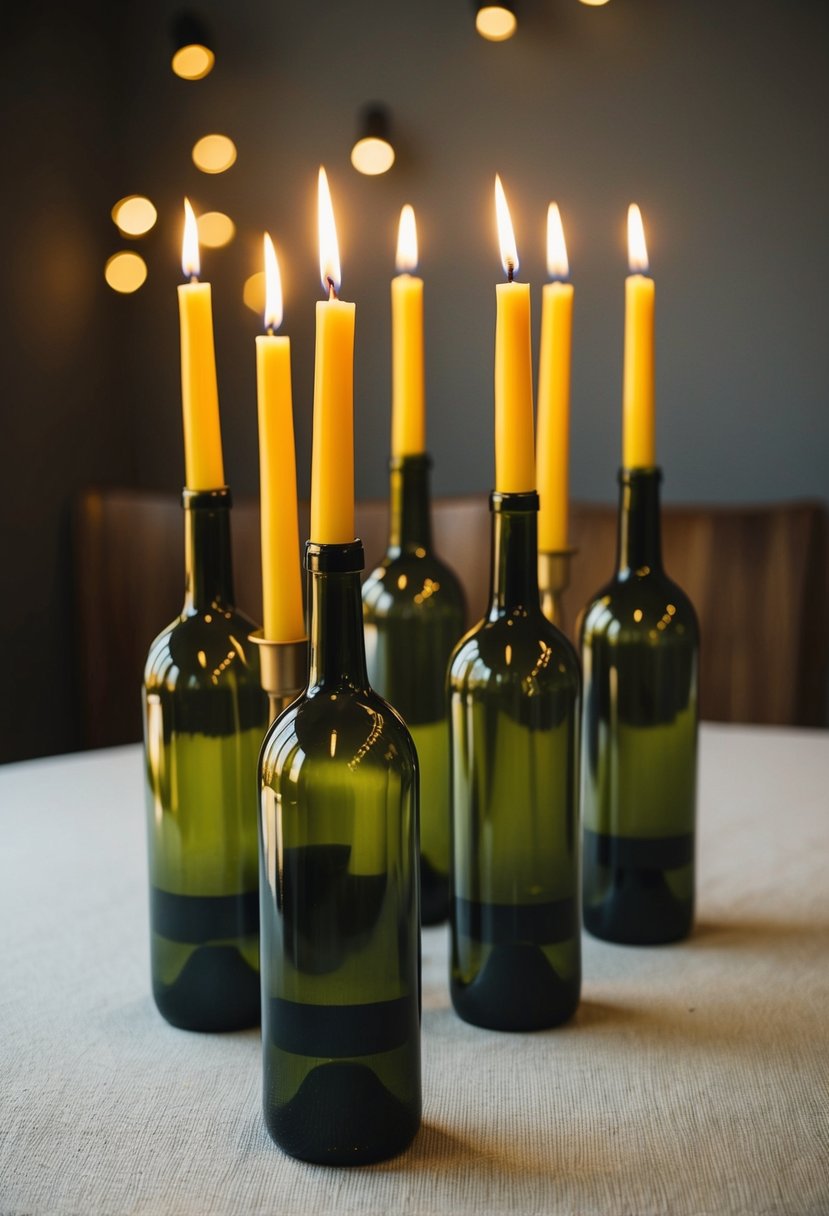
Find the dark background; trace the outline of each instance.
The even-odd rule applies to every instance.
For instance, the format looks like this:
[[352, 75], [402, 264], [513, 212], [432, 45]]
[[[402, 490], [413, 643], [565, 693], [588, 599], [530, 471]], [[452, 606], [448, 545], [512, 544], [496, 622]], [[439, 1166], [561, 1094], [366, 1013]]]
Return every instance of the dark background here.
[[[83, 4], [31, 3], [8, 10], [0, 55], [3, 126], [3, 334], [0, 456], [3, 462], [0, 759], [69, 750], [78, 742], [68, 513], [75, 492], [91, 482], [177, 491], [182, 481], [177, 312], [182, 195], [189, 194], [197, 211], [224, 210], [237, 224], [237, 237], [226, 249], [203, 252], [203, 277], [212, 282], [227, 477], [240, 497], [256, 494], [257, 468], [253, 339], [260, 322], [241, 302], [243, 281], [260, 267], [261, 229], [269, 227], [280, 248], [293, 356], [300, 492], [308, 494], [314, 301], [319, 296], [314, 185], [320, 162], [329, 172], [340, 235], [344, 297], [358, 304], [356, 371], [357, 493], [383, 495], [389, 430], [389, 289], [399, 208], [407, 200], [416, 207], [426, 288], [429, 431], [437, 493], [484, 492], [492, 480], [491, 398], [494, 285], [501, 275], [493, 219], [492, 178], [501, 172], [513, 213], [524, 278], [532, 282], [537, 330], [547, 202], [561, 203], [576, 291], [573, 382], [572, 493], [577, 499], [612, 500], [619, 447], [626, 207], [634, 199], [642, 205], [657, 290], [658, 445], [667, 499], [702, 502], [829, 498], [829, 357], [827, 347], [829, 6], [822, 0], [617, 0], [594, 10], [571, 0], [524, 0], [516, 38], [494, 45], [477, 37], [468, 0], [307, 0], [270, 4], [208, 0], [198, 6], [214, 33], [217, 67], [202, 83], [182, 82], [170, 72], [169, 24], [178, 4], [124, 1]], [[348, 162], [358, 108], [373, 98], [388, 103], [395, 125], [398, 162], [384, 178], [361, 178]], [[115, 201], [132, 192], [148, 194], [160, 210], [157, 228], [140, 242], [120, 239], [109, 215]], [[137, 247], [149, 263], [149, 281], [134, 296], [118, 296], [104, 284], [103, 265], [111, 252]], [[229, 134], [238, 146], [238, 163], [225, 175], [205, 177], [191, 163], [191, 145], [211, 130]]]

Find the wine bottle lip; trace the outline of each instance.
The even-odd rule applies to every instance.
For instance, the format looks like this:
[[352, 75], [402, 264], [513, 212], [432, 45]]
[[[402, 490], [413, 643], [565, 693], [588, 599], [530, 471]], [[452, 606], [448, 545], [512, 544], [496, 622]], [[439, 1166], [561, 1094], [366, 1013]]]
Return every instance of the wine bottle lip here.
[[430, 470], [434, 464], [431, 455], [427, 452], [421, 453], [407, 454], [395, 456], [391, 456], [389, 460], [389, 471], [394, 472], [410, 470]]
[[232, 495], [229, 486], [224, 486], [213, 489], [202, 489], [196, 490], [184, 487], [182, 491], [182, 506], [185, 510], [224, 507], [232, 507]]
[[492, 491], [489, 498], [490, 511], [494, 513], [529, 513], [538, 512], [540, 503], [538, 492], [534, 490], [523, 492], [506, 492]]
[[359, 573], [366, 567], [362, 542], [358, 537], [352, 541], [344, 543], [322, 543], [307, 541], [305, 548], [305, 567], [309, 572], [330, 573]]
[[643, 482], [650, 481], [661, 482], [664, 477], [660, 466], [655, 465], [634, 467], [620, 466], [618, 473], [618, 480], [621, 485], [630, 485], [637, 481]]

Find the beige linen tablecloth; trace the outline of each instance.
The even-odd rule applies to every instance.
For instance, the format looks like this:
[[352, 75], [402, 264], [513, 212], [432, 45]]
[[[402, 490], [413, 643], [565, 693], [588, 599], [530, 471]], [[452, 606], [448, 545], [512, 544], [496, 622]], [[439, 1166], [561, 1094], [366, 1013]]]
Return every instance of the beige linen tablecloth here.
[[387, 1164], [353, 1171], [304, 1166], [286, 1158], [269, 1140], [260, 1117], [259, 1034], [199, 1036], [172, 1029], [158, 1016], [150, 997], [142, 773], [138, 747], [6, 767], [0, 771], [0, 1208], [3, 1216], [120, 1214], [397, 1213], [657, 1214], [829, 1214], [829, 733], [706, 727], [702, 734], [698, 928], [689, 943], [637, 950], [585, 939], [583, 1003], [571, 1026], [526, 1036], [475, 1030], [454, 1017], [448, 997], [445, 929], [424, 933], [424, 1122], [412, 1150]]

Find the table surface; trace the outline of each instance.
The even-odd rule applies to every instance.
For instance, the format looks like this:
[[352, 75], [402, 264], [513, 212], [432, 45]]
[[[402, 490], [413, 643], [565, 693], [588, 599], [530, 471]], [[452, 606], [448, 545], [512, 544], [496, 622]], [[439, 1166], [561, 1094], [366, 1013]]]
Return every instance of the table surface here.
[[138, 746], [0, 767], [0, 1212], [5, 1216], [143, 1213], [207, 1214], [308, 1213], [599, 1213], [603, 1215], [829, 1213], [829, 883], [829, 733], [705, 725], [701, 738], [698, 925], [688, 943], [643, 949], [610, 945], [585, 937], [583, 1001], [571, 1025], [529, 1036], [481, 1031], [457, 1020], [448, 1001], [446, 929], [424, 932], [424, 1116], [422, 1130], [407, 1154], [361, 1171], [304, 1166], [284, 1156], [269, 1140], [260, 1117], [259, 1032], [209, 1036], [173, 1030], [159, 1016], [150, 997], [143, 790]]

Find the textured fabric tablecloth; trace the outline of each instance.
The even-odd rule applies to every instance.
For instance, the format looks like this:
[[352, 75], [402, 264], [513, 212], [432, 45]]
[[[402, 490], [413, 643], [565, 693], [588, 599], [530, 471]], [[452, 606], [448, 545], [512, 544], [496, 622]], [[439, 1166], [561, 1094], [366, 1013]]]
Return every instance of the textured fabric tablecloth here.
[[260, 1117], [259, 1033], [205, 1036], [174, 1030], [156, 1012], [150, 996], [142, 771], [138, 747], [0, 768], [0, 1212], [5, 1216], [144, 1213], [206, 1214], [311, 1213], [595, 1214], [829, 1214], [829, 733], [707, 726], [702, 731], [698, 925], [692, 940], [674, 947], [636, 949], [585, 939], [583, 1001], [571, 1026], [525, 1036], [475, 1030], [454, 1017], [447, 992], [446, 930], [424, 932], [424, 1123], [412, 1149], [394, 1161], [358, 1171], [302, 1166], [271, 1144]]

